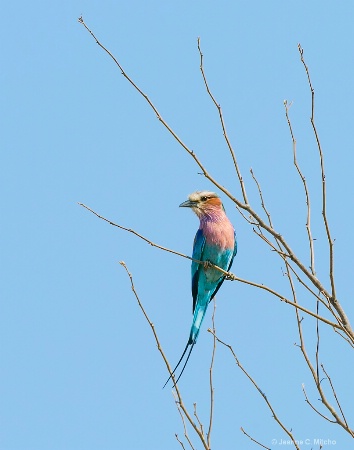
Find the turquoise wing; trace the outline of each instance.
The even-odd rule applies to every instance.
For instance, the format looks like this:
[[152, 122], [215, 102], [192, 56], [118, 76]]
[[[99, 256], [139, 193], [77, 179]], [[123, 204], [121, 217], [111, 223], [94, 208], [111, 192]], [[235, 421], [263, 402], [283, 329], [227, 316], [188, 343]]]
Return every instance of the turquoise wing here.
[[[193, 253], [192, 255], [193, 259], [203, 260], [203, 253], [205, 245], [205, 237], [202, 230], [198, 229], [194, 240], [193, 249]], [[199, 278], [201, 265], [193, 261], [192, 262], [192, 268], [191, 266], [192, 274], [192, 286], [193, 308], [193, 312], [194, 312], [197, 299]]]

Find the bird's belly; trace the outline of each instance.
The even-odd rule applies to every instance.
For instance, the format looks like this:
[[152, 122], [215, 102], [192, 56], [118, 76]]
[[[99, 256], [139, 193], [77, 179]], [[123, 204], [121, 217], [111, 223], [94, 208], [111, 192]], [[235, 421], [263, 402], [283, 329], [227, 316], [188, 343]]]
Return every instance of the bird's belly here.
[[[205, 250], [204, 255], [204, 259], [209, 262], [216, 265], [225, 270], [228, 268], [232, 254], [231, 250], [220, 250], [220, 248], [216, 246], [209, 246], [209, 248]], [[206, 283], [213, 285], [214, 283], [218, 282], [223, 275], [218, 269], [210, 268], [204, 269], [205, 273], [205, 279]]]

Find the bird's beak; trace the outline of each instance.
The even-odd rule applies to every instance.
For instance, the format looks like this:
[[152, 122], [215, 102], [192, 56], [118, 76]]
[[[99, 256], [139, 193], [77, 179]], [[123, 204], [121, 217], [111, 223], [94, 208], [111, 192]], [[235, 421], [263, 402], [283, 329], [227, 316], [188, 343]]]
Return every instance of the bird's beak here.
[[197, 206], [197, 202], [193, 202], [193, 201], [188, 200], [184, 202], [179, 205], [179, 207], [189, 207], [191, 208]]

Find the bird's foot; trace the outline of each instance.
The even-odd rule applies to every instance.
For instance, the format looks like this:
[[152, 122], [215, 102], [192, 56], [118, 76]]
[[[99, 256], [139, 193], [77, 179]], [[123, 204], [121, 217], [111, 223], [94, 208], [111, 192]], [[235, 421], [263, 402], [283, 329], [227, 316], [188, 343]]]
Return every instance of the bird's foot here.
[[211, 262], [207, 261], [204, 261], [203, 264], [205, 270], [206, 270], [212, 267], [212, 266]]

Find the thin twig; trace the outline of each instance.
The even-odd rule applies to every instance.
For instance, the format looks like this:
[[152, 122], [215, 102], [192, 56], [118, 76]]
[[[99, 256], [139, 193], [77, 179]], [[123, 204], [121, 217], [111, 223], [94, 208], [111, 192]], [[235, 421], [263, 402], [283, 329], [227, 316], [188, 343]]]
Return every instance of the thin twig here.
[[[183, 413], [181, 410], [178, 399], [177, 400], [177, 395], [173, 390], [172, 393], [175, 399], [175, 403], [179, 414], [180, 415], [183, 427], [185, 439], [186, 439], [192, 450], [196, 450], [195, 449], [189, 437], [185, 420]], [[176, 437], [179, 442], [183, 445], [179, 439], [178, 438], [176, 433], [175, 435]]]
[[304, 384], [302, 384], [302, 388], [305, 398], [306, 403], [319, 415], [324, 419], [332, 423], [336, 423], [336, 421], [331, 419], [324, 415], [317, 409], [314, 406], [310, 401], [307, 396]]
[[[197, 413], [197, 404], [195, 403], [193, 403], [194, 411], [194, 415], [196, 418], [200, 428], [200, 430], [204, 437], [204, 428], [202, 422], [201, 422]], [[209, 442], [208, 445], [209, 447]]]
[[310, 197], [308, 189], [306, 180], [299, 166], [297, 161], [296, 144], [296, 140], [293, 131], [292, 126], [289, 115], [289, 111], [291, 104], [289, 105], [285, 99], [284, 104], [286, 117], [292, 141], [293, 149], [293, 161], [300, 178], [303, 184], [305, 193], [307, 209], [307, 216], [306, 227], [308, 236], [310, 253], [310, 265], [312, 274], [316, 276], [315, 269], [315, 262], [314, 245], [311, 230], [311, 216]]
[[200, 69], [207, 92], [211, 99], [217, 109], [224, 137], [230, 152], [236, 171], [238, 177], [242, 192], [243, 199], [246, 205], [248, 202], [245, 185], [244, 184], [243, 178], [239, 169], [235, 153], [228, 137], [224, 120], [221, 107], [219, 103], [217, 102], [210, 89], [205, 73], [203, 63], [203, 54], [201, 50], [200, 43], [200, 38], [199, 36], [197, 41], [198, 49], [200, 57]]
[[[320, 379], [319, 372], [319, 353], [320, 341], [319, 322], [320, 321], [316, 320], [316, 338], [317, 336], [316, 343], [316, 352], [315, 356], [316, 362], [316, 375], [318, 380]], [[317, 301], [316, 312], [318, 315], [319, 313], [319, 301]]]
[[335, 332], [346, 341], [347, 341], [352, 348], [354, 348], [354, 344], [346, 337], [341, 334], [337, 329], [334, 329]]
[[260, 184], [255, 176], [252, 168], [251, 167], [250, 172], [252, 177], [256, 184], [260, 198], [261, 204], [262, 207], [267, 216], [269, 225], [272, 229], [273, 228], [272, 219], [271, 221], [271, 216], [265, 205], [264, 199], [263, 198], [263, 194], [261, 189]]
[[241, 430], [249, 439], [257, 444], [263, 448], [268, 449], [266, 450], [270, 450], [272, 449], [262, 444], [258, 441], [251, 437], [243, 428], [243, 427], [240, 428]]
[[[78, 204], [86, 209], [102, 220], [103, 220], [113, 226], [133, 234], [134, 235], [138, 237], [147, 243], [151, 246], [170, 253], [177, 255], [190, 260], [194, 262], [193, 258], [190, 257], [186, 255], [167, 248], [153, 242], [139, 233], [134, 230], [115, 223], [96, 212], [89, 207], [82, 203], [78, 202]], [[202, 264], [204, 263], [202, 261], [198, 261], [194, 260]], [[222, 271], [221, 267], [219, 271]], [[215, 268], [217, 267], [216, 265]]]
[[[333, 240], [332, 240], [326, 211], [327, 207], [326, 202], [326, 180], [324, 164], [324, 158], [317, 130], [315, 123], [314, 112], [315, 114], [315, 92], [312, 84], [308, 67], [304, 59], [303, 53], [304, 53], [303, 49], [299, 43], [298, 48], [300, 54], [300, 58], [305, 70], [307, 77], [311, 93], [311, 116], [310, 121], [312, 126], [316, 141], [320, 159], [321, 172], [322, 186], [322, 214], [328, 240], [329, 248], [329, 270], [332, 293], [331, 297], [334, 303], [335, 308], [340, 307], [336, 299], [336, 293], [334, 277], [334, 257]], [[341, 312], [338, 309], [338, 311], [341, 316]]]
[[185, 450], [185, 446], [184, 445], [180, 439], [179, 440], [178, 435], [179, 434], [175, 433], [176, 440], [179, 442], [183, 450]]
[[[329, 375], [325, 369], [323, 364], [321, 364], [321, 367], [327, 378], [329, 382], [334, 396], [337, 404], [340, 411], [345, 424], [349, 430], [349, 427], [343, 411], [341, 405], [339, 401], [335, 390], [331, 379]], [[351, 429], [350, 431], [351, 433], [354, 438], [354, 433]]]

